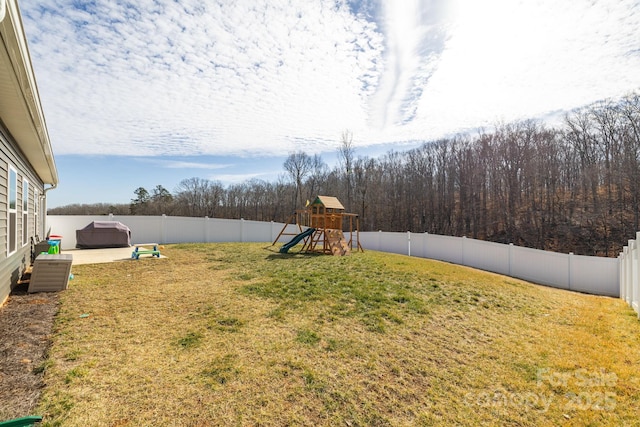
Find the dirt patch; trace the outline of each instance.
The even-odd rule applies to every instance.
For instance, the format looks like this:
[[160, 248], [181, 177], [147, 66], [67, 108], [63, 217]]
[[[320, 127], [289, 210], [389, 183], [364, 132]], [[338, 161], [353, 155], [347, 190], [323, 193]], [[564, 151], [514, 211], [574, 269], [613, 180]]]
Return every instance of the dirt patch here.
[[53, 320], [58, 308], [58, 292], [30, 294], [26, 292], [28, 284], [23, 284], [14, 290], [8, 300], [0, 309], [0, 420], [32, 415], [38, 403], [43, 384], [43, 379], [47, 350], [50, 344]]

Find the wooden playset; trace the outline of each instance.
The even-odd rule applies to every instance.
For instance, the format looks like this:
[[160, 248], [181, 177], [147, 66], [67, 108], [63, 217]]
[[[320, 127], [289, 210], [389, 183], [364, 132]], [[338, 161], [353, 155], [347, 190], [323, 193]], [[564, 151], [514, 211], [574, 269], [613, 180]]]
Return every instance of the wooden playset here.
[[[345, 208], [336, 197], [326, 196], [317, 196], [312, 202], [308, 202], [305, 209], [297, 210], [289, 218], [272, 245], [276, 244], [281, 236], [292, 235], [293, 239], [281, 247], [280, 252], [285, 254], [291, 248], [302, 241], [303, 245], [301, 251], [308, 253], [312, 252], [330, 254], [343, 256], [351, 253], [352, 249], [363, 251], [359, 238], [359, 219], [357, 214], [344, 212]], [[287, 232], [287, 228], [294, 223], [297, 227], [297, 233]], [[344, 232], [348, 232], [348, 241], [345, 236]]]

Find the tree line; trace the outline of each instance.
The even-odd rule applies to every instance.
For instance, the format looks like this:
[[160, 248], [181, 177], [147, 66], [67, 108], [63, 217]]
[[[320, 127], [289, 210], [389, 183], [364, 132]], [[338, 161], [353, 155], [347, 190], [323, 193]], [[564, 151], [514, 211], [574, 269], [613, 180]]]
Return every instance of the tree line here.
[[137, 196], [127, 205], [72, 205], [49, 210], [49, 214], [113, 214], [202, 216], [284, 222], [295, 209], [303, 208], [305, 201], [321, 194], [339, 197], [348, 212], [359, 213], [361, 230], [409, 231], [468, 237], [541, 249], [589, 255], [615, 256], [640, 227], [640, 94], [632, 93], [619, 100], [602, 101], [566, 115], [561, 124], [551, 128], [533, 120], [496, 125], [494, 129], [427, 142], [417, 148], [401, 152], [391, 151], [378, 158], [356, 155], [350, 131], [343, 132], [339, 149], [339, 164], [330, 169], [319, 155], [309, 155], [302, 151], [291, 153], [283, 164], [284, 173], [274, 182], [253, 179], [240, 184], [224, 186], [220, 182], [192, 177], [181, 182], [172, 194], [160, 185], [150, 191], [140, 187], [133, 193]]

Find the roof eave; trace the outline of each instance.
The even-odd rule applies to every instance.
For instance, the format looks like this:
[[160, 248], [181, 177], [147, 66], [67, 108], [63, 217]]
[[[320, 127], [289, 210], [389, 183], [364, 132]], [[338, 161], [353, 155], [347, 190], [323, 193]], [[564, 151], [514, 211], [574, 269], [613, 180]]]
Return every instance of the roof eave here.
[[33, 69], [19, 10], [16, 0], [6, 0], [6, 13], [0, 24], [0, 117], [4, 126], [44, 184], [49, 184], [54, 186], [58, 184], [58, 175]]

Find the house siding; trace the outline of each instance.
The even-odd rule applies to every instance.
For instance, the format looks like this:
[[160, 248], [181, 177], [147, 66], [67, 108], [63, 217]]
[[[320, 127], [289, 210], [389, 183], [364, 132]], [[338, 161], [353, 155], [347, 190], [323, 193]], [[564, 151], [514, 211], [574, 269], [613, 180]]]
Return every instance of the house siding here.
[[[39, 195], [44, 194], [44, 185], [28, 162], [4, 127], [0, 121], [0, 304], [6, 300], [31, 261], [31, 237], [37, 234], [33, 222], [34, 196], [36, 189]], [[7, 250], [8, 222], [7, 218], [8, 212], [7, 198], [9, 165], [16, 169], [18, 175], [17, 186], [17, 238], [16, 251], [9, 256]], [[29, 195], [28, 206], [29, 212], [27, 224], [23, 224], [22, 205], [22, 188], [25, 178], [29, 184]], [[28, 241], [23, 246], [22, 237], [22, 226], [27, 226], [28, 234]], [[44, 214], [38, 213], [38, 228], [43, 229]], [[42, 202], [37, 204], [42, 207]]]

